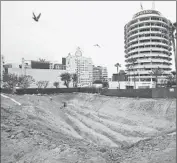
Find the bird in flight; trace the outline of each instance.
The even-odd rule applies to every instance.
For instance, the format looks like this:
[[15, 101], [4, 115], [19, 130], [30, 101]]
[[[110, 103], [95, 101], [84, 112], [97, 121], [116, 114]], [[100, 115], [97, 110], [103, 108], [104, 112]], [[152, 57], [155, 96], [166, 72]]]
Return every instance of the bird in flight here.
[[100, 48], [101, 47], [97, 44], [93, 45], [96, 46]]
[[33, 12], [33, 16], [34, 16], [33, 18], [37, 23], [41, 15], [41, 12], [36, 18], [36, 16]]

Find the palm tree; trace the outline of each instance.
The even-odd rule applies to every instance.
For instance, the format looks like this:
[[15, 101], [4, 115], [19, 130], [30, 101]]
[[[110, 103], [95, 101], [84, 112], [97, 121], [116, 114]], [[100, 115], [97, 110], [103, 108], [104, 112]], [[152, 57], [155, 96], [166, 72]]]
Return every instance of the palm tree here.
[[167, 87], [171, 87], [173, 83], [174, 79], [173, 75], [171, 74], [170, 74], [166, 77], [167, 81]]
[[155, 77], [155, 88], [157, 88], [158, 79], [159, 78], [157, 77], [162, 75], [164, 71], [158, 67], [159, 68], [153, 69], [152, 68], [152, 72], [150, 72], [151, 75]]
[[[115, 67], [117, 67], [117, 78], [118, 76], [118, 71], [120, 66], [121, 68], [121, 64], [117, 63], [116, 62]], [[120, 89], [120, 85], [119, 80], [118, 78], [118, 83]]]
[[[129, 67], [134, 67], [135, 63], [137, 63], [137, 59], [135, 58], [131, 58], [127, 61], [132, 65]], [[136, 76], [135, 71], [133, 75], [134, 79], [134, 89], [136, 89], [136, 85], [135, 74]]]
[[176, 82], [176, 71], [171, 71], [171, 73], [173, 76], [173, 81]]
[[171, 71], [171, 73], [173, 76], [174, 80], [176, 80], [176, 71]]
[[174, 77], [176, 75], [176, 71], [171, 71], [171, 73]]
[[170, 37], [173, 47], [173, 51], [175, 60], [175, 64], [176, 70], [177, 72], [177, 64], [176, 51], [175, 38], [176, 40], [176, 22], [172, 24], [172, 27], [170, 31]]

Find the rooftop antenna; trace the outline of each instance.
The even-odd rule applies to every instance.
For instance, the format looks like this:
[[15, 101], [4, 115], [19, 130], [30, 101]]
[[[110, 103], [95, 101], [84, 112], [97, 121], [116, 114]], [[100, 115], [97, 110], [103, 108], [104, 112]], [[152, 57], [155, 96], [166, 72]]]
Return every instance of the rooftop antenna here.
[[140, 5], [142, 11], [143, 9], [142, 2], [140, 2]]
[[155, 1], [153, 0], [152, 3], [152, 10], [155, 10]]

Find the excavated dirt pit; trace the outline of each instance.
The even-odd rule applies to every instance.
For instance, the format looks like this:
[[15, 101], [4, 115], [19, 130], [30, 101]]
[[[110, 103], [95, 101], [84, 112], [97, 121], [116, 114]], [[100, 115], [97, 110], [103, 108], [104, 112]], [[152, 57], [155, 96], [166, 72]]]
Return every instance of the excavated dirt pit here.
[[[76, 163], [107, 163], [111, 162], [122, 163], [176, 163], [176, 157], [175, 153], [176, 149], [176, 99], [149, 99], [127, 98], [121, 98], [104, 96], [93, 94], [85, 94], [71, 93], [73, 94], [45, 95], [41, 96], [37, 95], [21, 95], [23, 96], [13, 95], [1, 96], [1, 162], [6, 163]], [[67, 102], [67, 107], [63, 108], [63, 102]]]

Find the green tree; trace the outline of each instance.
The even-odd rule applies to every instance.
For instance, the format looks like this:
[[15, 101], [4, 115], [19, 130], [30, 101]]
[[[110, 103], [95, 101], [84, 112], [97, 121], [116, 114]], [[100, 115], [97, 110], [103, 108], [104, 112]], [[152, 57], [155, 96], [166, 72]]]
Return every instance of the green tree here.
[[15, 88], [18, 83], [19, 82], [18, 77], [16, 74], [6, 73], [4, 73], [3, 76], [3, 87], [6, 88], [11, 89]]
[[64, 85], [68, 88], [69, 88], [69, 84], [71, 81], [71, 74], [69, 73], [64, 73], [60, 75], [62, 81], [64, 81]]
[[170, 74], [166, 77], [167, 81], [167, 87], [171, 87], [174, 81], [174, 78], [172, 74]]
[[37, 81], [36, 84], [38, 88], [42, 88], [43, 86], [43, 81]]
[[75, 72], [72, 76], [73, 83], [73, 87], [77, 87], [78, 80], [78, 76]]
[[104, 83], [100, 80], [96, 80], [92, 83], [95, 84], [101, 84]]
[[54, 82], [53, 85], [54, 86], [57, 88], [59, 87], [59, 82]]
[[176, 71], [171, 71], [171, 73], [174, 77], [174, 79], [176, 75]]
[[23, 75], [17, 76], [19, 75], [9, 73], [5, 73], [3, 76], [3, 83], [4, 83], [3, 87], [10, 89], [13, 89], [17, 86], [23, 88], [28, 88], [30, 85], [31, 84], [35, 81], [32, 76], [28, 75]]
[[162, 75], [164, 71], [158, 67], [159, 68], [152, 69], [152, 72], [151, 70], [150, 74], [155, 77], [155, 88], [157, 88], [158, 78], [158, 77]]
[[32, 76], [28, 75], [22, 75], [18, 77], [18, 86], [22, 88], [26, 88], [25, 89], [29, 87], [30, 87], [30, 85], [34, 82], [35, 82], [34, 78]]
[[38, 87], [39, 88], [47, 88], [47, 87], [49, 83], [49, 81], [44, 81], [40, 80], [42, 81], [37, 81], [36, 84]]
[[[117, 69], [117, 75], [118, 78], [119, 69], [120, 66], [121, 68], [121, 64], [119, 63], [117, 63], [114, 65]], [[117, 77], [118, 80], [118, 84], [119, 86], [118, 87], [120, 88], [120, 85], [119, 80]]]
[[176, 71], [171, 71], [171, 74], [170, 74], [166, 77], [167, 81], [167, 87], [172, 87], [172, 85], [176, 85]]
[[109, 83], [106, 81], [101, 84], [103, 84], [103, 88], [109, 88]]
[[47, 88], [49, 84], [49, 81], [44, 81], [43, 85], [45, 89], [46, 88]]

